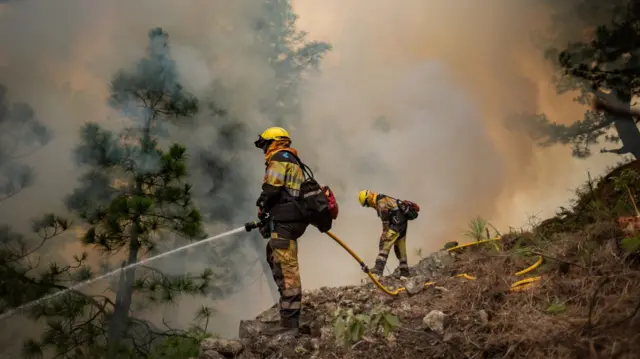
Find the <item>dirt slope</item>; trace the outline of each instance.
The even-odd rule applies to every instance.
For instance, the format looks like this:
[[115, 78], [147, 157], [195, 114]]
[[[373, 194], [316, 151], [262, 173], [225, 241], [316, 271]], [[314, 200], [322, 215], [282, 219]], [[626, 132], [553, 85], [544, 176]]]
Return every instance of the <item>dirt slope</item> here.
[[[391, 289], [404, 286], [409, 289], [396, 296], [389, 296], [370, 283], [357, 286], [320, 289], [304, 293], [303, 306], [305, 325], [300, 336], [283, 335], [270, 339], [259, 334], [262, 328], [278, 321], [276, 306], [252, 320], [240, 323], [240, 341], [209, 339], [202, 342], [200, 359], [249, 358], [496, 358], [640, 358], [640, 248], [629, 249], [628, 238], [640, 245], [640, 219], [628, 213], [630, 206], [612, 208], [611, 203], [622, 203], [628, 199], [612, 189], [611, 181], [617, 170], [594, 185], [595, 190], [581, 193], [573, 208], [527, 232], [509, 233], [499, 240], [450, 251], [440, 251], [425, 258], [412, 269], [414, 276], [407, 284], [393, 278], [383, 278], [383, 283]], [[350, 309], [357, 323], [345, 331], [336, 325], [336, 319]], [[525, 278], [539, 278], [523, 291], [511, 289], [514, 283]], [[377, 319], [381, 322], [396, 324], [386, 336], [382, 328], [366, 323]], [[527, 273], [517, 273], [537, 262], [542, 257], [542, 264]], [[628, 185], [633, 193], [640, 193], [640, 182]], [[345, 341], [335, 335], [349, 333], [351, 340]], [[623, 224], [619, 217], [629, 215]], [[418, 283], [435, 282], [425, 287]]]
[[[447, 251], [431, 255], [414, 268], [419, 276], [427, 274], [436, 283], [411, 296], [406, 292], [394, 297], [385, 294], [372, 284], [335, 288], [324, 288], [304, 293], [304, 321], [308, 323], [299, 337], [284, 336], [269, 338], [260, 335], [260, 328], [278, 320], [275, 306], [254, 320], [241, 323], [239, 342], [210, 339], [203, 341], [201, 358], [504, 358], [636, 358], [640, 348], [640, 319], [638, 313], [640, 298], [640, 273], [618, 249], [614, 242], [622, 234], [614, 224], [600, 223], [581, 232], [562, 235], [552, 241], [535, 240], [528, 234], [504, 236], [500, 252], [493, 245], [480, 245], [461, 250], [451, 256]], [[350, 309], [355, 313], [389, 312], [398, 316], [401, 324], [387, 336], [370, 330], [360, 339], [345, 345], [337, 342], [334, 332], [335, 311], [339, 308]], [[523, 277], [543, 276], [532, 288], [517, 292], [510, 291], [511, 284], [521, 278], [512, 274], [534, 263], [537, 257], [524, 255], [518, 243], [529, 243], [528, 251], [544, 251], [547, 258], [541, 267]], [[384, 278], [385, 285], [392, 287], [403, 286], [401, 281], [391, 278]], [[466, 272], [478, 279], [473, 280], [452, 276]]]

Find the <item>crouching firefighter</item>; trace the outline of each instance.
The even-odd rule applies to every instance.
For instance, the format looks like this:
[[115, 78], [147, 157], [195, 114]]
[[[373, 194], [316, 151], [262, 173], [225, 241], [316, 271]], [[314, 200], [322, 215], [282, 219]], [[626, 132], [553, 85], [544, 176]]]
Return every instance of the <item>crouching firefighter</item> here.
[[287, 131], [279, 127], [271, 127], [264, 131], [254, 143], [256, 147], [262, 149], [265, 155], [266, 170], [262, 186], [262, 192], [257, 200], [258, 218], [268, 218], [260, 229], [262, 235], [269, 238], [266, 250], [267, 259], [280, 294], [279, 307], [281, 319], [279, 325], [264, 331], [265, 335], [274, 335], [290, 331], [298, 332], [300, 322], [302, 293], [298, 259], [298, 240], [305, 232], [309, 224], [316, 226], [322, 232], [328, 231], [331, 227], [332, 220], [337, 217], [337, 204], [330, 188], [321, 186], [313, 179], [313, 173], [298, 157], [296, 150], [290, 146], [292, 142]]
[[359, 191], [358, 199], [361, 206], [375, 209], [382, 222], [382, 233], [379, 243], [379, 253], [376, 259], [374, 268], [371, 272], [377, 276], [382, 276], [390, 252], [392, 247], [399, 262], [399, 273], [401, 277], [409, 277], [410, 275], [407, 257], [406, 244], [406, 238], [408, 226], [408, 221], [418, 218], [419, 206], [411, 201], [401, 200], [382, 194], [367, 190]]

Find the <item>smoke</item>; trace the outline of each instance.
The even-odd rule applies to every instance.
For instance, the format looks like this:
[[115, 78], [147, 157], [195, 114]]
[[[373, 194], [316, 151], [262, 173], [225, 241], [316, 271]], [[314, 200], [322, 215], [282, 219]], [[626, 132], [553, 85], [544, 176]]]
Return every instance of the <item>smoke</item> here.
[[[449, 240], [464, 240], [460, 235], [471, 216], [482, 215], [503, 230], [524, 225], [529, 214], [549, 215], [570, 196], [570, 190], [585, 179], [587, 170], [596, 173], [616, 158], [598, 156], [586, 162], [572, 159], [567, 148], [539, 149], [524, 136], [506, 131], [503, 119], [513, 112], [546, 112], [552, 120], [565, 123], [582, 118], [582, 109], [571, 102], [571, 96], [558, 97], [550, 81], [551, 69], [542, 57], [542, 50], [531, 41], [533, 32], [546, 30], [551, 12], [541, 0], [471, 2], [436, 0], [341, 2], [334, 0], [317, 1], [294, 1], [300, 28], [310, 33], [310, 39], [330, 42], [335, 48], [321, 65], [322, 74], [309, 78], [302, 94], [302, 115], [290, 131], [303, 160], [315, 170], [318, 179], [335, 189], [342, 210], [333, 230], [370, 264], [376, 256], [380, 225], [373, 211], [359, 208], [355, 199], [358, 190], [369, 189], [418, 202], [423, 210], [419, 219], [409, 224], [408, 244], [411, 265], [418, 259], [413, 250], [433, 251]], [[97, 121], [116, 128], [122, 120], [107, 108], [108, 85], [117, 70], [130, 67], [145, 52], [148, 29], [159, 26], [169, 33], [172, 53], [187, 89], [202, 99], [210, 95], [214, 84], [225, 89], [220, 105], [239, 119], [251, 135], [231, 153], [225, 152], [217, 118], [203, 112], [198, 119], [198, 129], [183, 128], [179, 137], [193, 150], [205, 149], [237, 162], [249, 187], [234, 188], [231, 181], [222, 191], [231, 199], [248, 190], [247, 198], [256, 198], [263, 171], [262, 153], [251, 147], [256, 134], [271, 124], [256, 100], [273, 90], [274, 71], [252, 39], [253, 21], [261, 9], [255, 1], [192, 1], [185, 3], [166, 0], [113, 1], [96, 3], [77, 0], [42, 1], [28, 0], [0, 4], [0, 80], [17, 100], [30, 103], [38, 116], [53, 131], [54, 139], [45, 149], [24, 160], [36, 170], [36, 183], [0, 209], [3, 219], [19, 226], [41, 211], [64, 211], [61, 199], [77, 185], [78, 172], [71, 160], [71, 150], [78, 141], [78, 130], [85, 121]], [[303, 287], [308, 288], [353, 283], [359, 279], [359, 266], [330, 239], [310, 227], [299, 245]], [[265, 283], [261, 283], [218, 306], [227, 318], [225, 335], [233, 334], [238, 318], [246, 319], [271, 304], [270, 300], [257, 300]], [[235, 224], [253, 219], [253, 200], [241, 200]], [[186, 323], [198, 302], [180, 302]], [[208, 185], [203, 176], [195, 174], [200, 190]], [[227, 225], [209, 223], [211, 232]]]
[[[549, 216], [570, 197], [572, 188], [585, 180], [588, 171], [598, 173], [615, 158], [599, 157], [586, 161], [573, 160], [565, 148], [540, 149], [523, 135], [505, 130], [504, 118], [514, 112], [546, 112], [555, 122], [568, 123], [582, 118], [583, 109], [571, 101], [571, 95], [558, 97], [551, 81], [552, 70], [543, 57], [543, 49], [534, 43], [534, 35], [543, 33], [549, 27], [551, 10], [541, 1], [491, 1], [487, 2], [417, 1], [402, 2], [381, 1], [353, 4], [334, 1], [296, 3], [301, 26], [317, 37], [329, 39], [336, 49], [324, 64], [322, 76], [313, 83], [306, 101], [304, 123], [293, 135], [303, 138], [293, 144], [317, 151], [322, 171], [318, 174], [324, 182], [336, 181], [344, 185], [337, 194], [343, 208], [335, 232], [371, 263], [375, 257], [379, 228], [374, 212], [356, 207], [355, 195], [359, 189], [369, 189], [416, 201], [422, 208], [420, 218], [410, 224], [407, 245], [410, 251], [419, 248], [426, 252], [435, 250], [448, 240], [464, 241], [461, 233], [471, 217], [480, 214], [505, 231], [509, 226], [520, 227], [526, 224], [530, 215]], [[310, 287], [352, 282], [359, 269], [350, 259], [325, 238], [308, 238], [301, 247], [314, 254], [302, 259], [303, 278]], [[384, 114], [390, 125], [390, 133], [381, 133], [375, 128], [376, 118]], [[419, 259], [410, 252], [410, 263]], [[318, 268], [322, 268], [323, 277], [317, 276]]]

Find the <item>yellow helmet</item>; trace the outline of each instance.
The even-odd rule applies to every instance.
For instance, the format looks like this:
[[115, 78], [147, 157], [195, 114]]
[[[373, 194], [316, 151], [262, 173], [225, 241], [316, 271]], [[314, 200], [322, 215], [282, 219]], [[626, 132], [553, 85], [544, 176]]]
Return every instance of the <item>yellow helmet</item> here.
[[363, 190], [359, 192], [358, 200], [360, 205], [364, 207], [366, 204], [366, 202], [369, 192], [368, 190]]
[[291, 140], [288, 132], [284, 129], [280, 127], [269, 127], [259, 135], [257, 140], [253, 143], [256, 147], [262, 149], [266, 153], [270, 143], [275, 140], [286, 139], [290, 141]]
[[278, 127], [270, 127], [260, 134], [260, 137], [265, 140], [289, 139], [290, 139], [290, 135], [289, 134], [284, 128]]

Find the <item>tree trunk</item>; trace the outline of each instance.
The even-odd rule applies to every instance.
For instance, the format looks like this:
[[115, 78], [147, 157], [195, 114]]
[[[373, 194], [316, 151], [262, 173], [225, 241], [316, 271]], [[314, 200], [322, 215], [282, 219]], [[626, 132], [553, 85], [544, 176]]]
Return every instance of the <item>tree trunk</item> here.
[[[631, 114], [623, 116], [606, 114], [606, 116], [612, 116], [614, 120], [614, 126], [622, 144], [622, 149], [617, 153], [624, 154], [628, 153], [634, 156], [635, 159], [640, 159], [640, 132]], [[622, 107], [626, 110], [631, 109], [631, 95], [626, 91], [615, 91], [613, 93]]]
[[[127, 330], [128, 316], [132, 301], [133, 289], [136, 267], [125, 270], [121, 275], [116, 296], [116, 301], [114, 311], [109, 323], [108, 336], [108, 358], [113, 359], [117, 359], [118, 355], [118, 349]], [[129, 255], [126, 264], [127, 266], [136, 263], [139, 251], [139, 246], [136, 239], [132, 239], [129, 248]]]
[[[129, 317], [129, 313], [132, 302], [133, 290], [136, 268], [132, 267], [124, 272], [124, 280], [120, 281], [118, 289], [117, 298], [120, 300], [116, 302], [113, 316], [110, 321], [108, 337], [108, 359], [117, 359], [117, 352], [128, 329], [127, 326]], [[138, 262], [138, 255], [140, 250], [139, 233], [141, 227], [139, 214], [132, 219], [131, 230], [131, 238], [129, 244], [129, 253], [127, 261], [127, 266], [132, 265]], [[147, 121], [143, 129], [143, 134], [141, 142], [141, 148], [143, 153], [149, 153], [151, 149], [151, 143], [150, 130], [153, 117], [150, 117]], [[144, 194], [141, 180], [135, 178], [136, 186], [134, 195], [141, 196]]]

